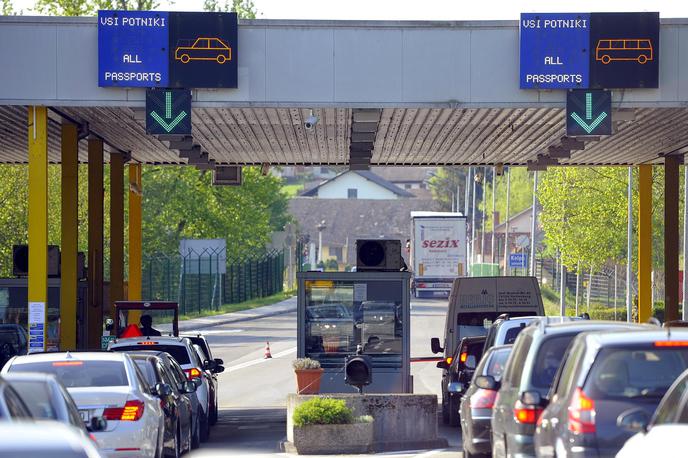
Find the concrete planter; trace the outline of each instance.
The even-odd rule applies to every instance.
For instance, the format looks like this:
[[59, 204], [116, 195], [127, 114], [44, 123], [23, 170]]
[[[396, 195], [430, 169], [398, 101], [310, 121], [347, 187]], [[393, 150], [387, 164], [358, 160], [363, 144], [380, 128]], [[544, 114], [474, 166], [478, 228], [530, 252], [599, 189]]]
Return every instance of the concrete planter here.
[[299, 369], [295, 370], [297, 382], [297, 388], [298, 394], [318, 394], [320, 390], [320, 381], [324, 370], [321, 368], [317, 369]]
[[293, 430], [293, 445], [299, 454], [351, 454], [370, 453], [372, 449], [374, 433], [374, 423], [356, 423], [352, 424], [295, 426]]

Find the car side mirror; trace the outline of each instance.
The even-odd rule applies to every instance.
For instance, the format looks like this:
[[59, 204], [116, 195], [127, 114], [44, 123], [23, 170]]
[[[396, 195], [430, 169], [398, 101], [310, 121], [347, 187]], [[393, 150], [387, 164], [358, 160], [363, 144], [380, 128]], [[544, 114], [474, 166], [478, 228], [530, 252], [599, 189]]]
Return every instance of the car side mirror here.
[[217, 364], [218, 365], [223, 365], [224, 363], [223, 359], [219, 358], [215, 358], [214, 360]]
[[441, 347], [439, 338], [435, 337], [431, 339], [431, 351], [435, 354], [440, 353], [444, 351], [445, 350]]
[[520, 400], [523, 404], [537, 406], [541, 405], [543, 400], [539, 392], [535, 391], [525, 391], [521, 393]]
[[635, 433], [642, 432], [647, 432], [650, 420], [650, 416], [643, 409], [635, 408], [621, 413], [617, 418], [616, 425], [620, 428], [626, 431]]
[[217, 374], [225, 371], [225, 367], [222, 365], [218, 364], [215, 368], [213, 372]]
[[182, 383], [182, 391], [186, 394], [191, 394], [197, 391], [197, 385], [195, 382], [191, 381], [187, 381]]
[[171, 395], [172, 393], [172, 389], [170, 385], [165, 383], [157, 383], [154, 388], [153, 391], [157, 396], [161, 398], [165, 398]]
[[474, 382], [477, 387], [482, 389], [496, 391], [499, 389], [499, 382], [496, 381], [493, 376], [487, 375], [483, 375], [476, 377], [475, 382]]
[[205, 360], [203, 365], [204, 369], [209, 371], [214, 372], [218, 364], [215, 360], [211, 360], [209, 361]]
[[87, 427], [88, 432], [95, 432], [104, 431], [107, 427], [107, 420], [101, 416], [92, 417]]
[[467, 383], [471, 381], [473, 373], [473, 371], [464, 370], [459, 373], [458, 380], [463, 383]]
[[436, 367], [442, 369], [448, 370], [450, 365], [448, 364], [446, 360], [445, 361], [444, 359], [438, 362], [437, 361]]

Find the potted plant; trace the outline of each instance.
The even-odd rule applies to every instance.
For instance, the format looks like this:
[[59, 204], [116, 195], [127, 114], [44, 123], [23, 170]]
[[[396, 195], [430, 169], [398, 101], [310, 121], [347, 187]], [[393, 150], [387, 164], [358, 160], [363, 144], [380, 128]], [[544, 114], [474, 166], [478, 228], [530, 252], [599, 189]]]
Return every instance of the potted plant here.
[[298, 394], [318, 394], [320, 389], [320, 381], [323, 371], [320, 365], [319, 361], [308, 358], [298, 358], [292, 362], [296, 374]]
[[308, 400], [296, 407], [293, 414], [293, 445], [299, 454], [315, 454], [368, 453], [372, 450], [374, 433], [373, 424], [373, 418], [369, 416], [355, 418], [351, 409], [346, 404], [346, 400], [319, 397]]

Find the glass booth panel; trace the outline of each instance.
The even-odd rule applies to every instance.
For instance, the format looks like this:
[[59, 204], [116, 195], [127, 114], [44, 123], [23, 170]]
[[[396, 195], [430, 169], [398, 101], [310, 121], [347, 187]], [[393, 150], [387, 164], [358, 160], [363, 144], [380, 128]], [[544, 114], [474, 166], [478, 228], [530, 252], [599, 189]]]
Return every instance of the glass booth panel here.
[[305, 356], [318, 360], [324, 368], [333, 367], [341, 368], [345, 357], [356, 352], [357, 346], [361, 345], [364, 353], [372, 356], [374, 367], [401, 368], [403, 351], [403, 300], [399, 281], [376, 281], [372, 282], [321, 280], [305, 280]]

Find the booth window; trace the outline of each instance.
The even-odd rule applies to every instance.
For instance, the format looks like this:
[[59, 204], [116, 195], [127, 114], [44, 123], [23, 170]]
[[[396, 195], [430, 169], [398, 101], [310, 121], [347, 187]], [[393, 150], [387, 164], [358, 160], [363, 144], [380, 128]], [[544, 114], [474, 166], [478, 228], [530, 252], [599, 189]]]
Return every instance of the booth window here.
[[305, 324], [306, 356], [320, 361], [323, 367], [342, 367], [345, 357], [356, 352], [357, 346], [361, 345], [365, 354], [372, 355], [374, 367], [401, 367], [403, 329], [401, 298], [385, 295], [383, 291], [375, 294], [376, 285], [386, 282], [368, 282], [366, 286], [367, 293], [364, 299], [354, 292], [356, 286], [351, 282], [316, 281], [306, 285]]

